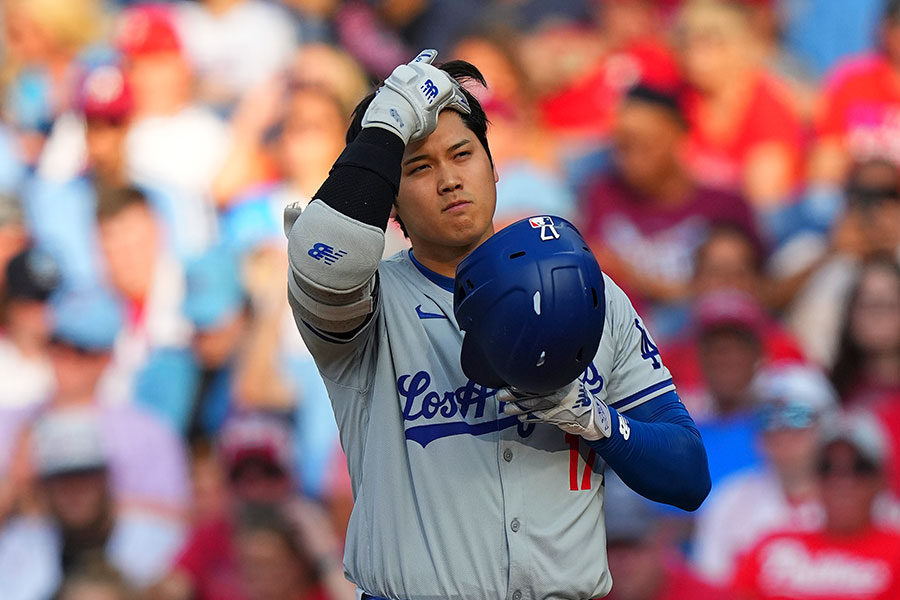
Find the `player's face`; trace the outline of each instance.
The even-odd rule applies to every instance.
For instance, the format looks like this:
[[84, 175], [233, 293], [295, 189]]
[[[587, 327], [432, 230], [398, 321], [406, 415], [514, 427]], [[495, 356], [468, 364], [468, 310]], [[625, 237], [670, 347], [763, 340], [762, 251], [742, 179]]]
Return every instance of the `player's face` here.
[[417, 256], [442, 257], [459, 254], [460, 258], [493, 233], [492, 220], [495, 205], [497, 176], [483, 147], [473, 132], [466, 127], [460, 115], [452, 110], [445, 110], [439, 117], [436, 130], [425, 139], [408, 145], [404, 154], [399, 192], [396, 203], [396, 209], [406, 228]]

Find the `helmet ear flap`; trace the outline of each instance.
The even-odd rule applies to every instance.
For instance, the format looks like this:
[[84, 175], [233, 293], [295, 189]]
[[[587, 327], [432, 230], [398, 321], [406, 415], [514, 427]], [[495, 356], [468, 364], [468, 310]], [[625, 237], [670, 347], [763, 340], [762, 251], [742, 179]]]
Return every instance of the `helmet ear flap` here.
[[489, 387], [513, 386], [531, 392], [550, 392], [566, 385], [581, 375], [593, 359], [598, 349], [605, 319], [604, 280], [598, 264], [577, 229], [563, 218], [542, 216], [519, 221], [497, 232], [462, 261], [457, 268], [454, 290], [454, 310], [459, 326], [465, 333], [460, 361], [463, 372], [473, 381]]

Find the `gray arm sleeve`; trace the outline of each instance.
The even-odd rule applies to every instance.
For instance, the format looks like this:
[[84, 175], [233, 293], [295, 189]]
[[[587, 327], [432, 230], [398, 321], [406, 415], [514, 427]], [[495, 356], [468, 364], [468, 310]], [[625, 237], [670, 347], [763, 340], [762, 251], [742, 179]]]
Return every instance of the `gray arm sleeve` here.
[[285, 208], [285, 229], [288, 239], [289, 263], [288, 290], [292, 300], [291, 305], [296, 318], [323, 332], [346, 333], [358, 328], [375, 309], [374, 289], [376, 272], [384, 250], [384, 232], [378, 227], [363, 223], [343, 214], [319, 200], [314, 200], [302, 213], [293, 205]]

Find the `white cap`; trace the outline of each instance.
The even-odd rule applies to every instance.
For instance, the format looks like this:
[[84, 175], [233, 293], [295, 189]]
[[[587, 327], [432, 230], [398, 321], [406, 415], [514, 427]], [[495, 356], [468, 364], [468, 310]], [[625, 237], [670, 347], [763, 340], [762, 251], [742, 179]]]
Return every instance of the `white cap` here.
[[889, 444], [883, 426], [875, 415], [867, 411], [854, 411], [846, 413], [835, 419], [823, 431], [821, 445], [823, 449], [837, 442], [844, 442], [849, 444], [865, 459], [878, 466], [883, 466], [889, 455]]
[[[830, 382], [818, 368], [801, 363], [779, 363], [764, 368], [754, 380], [753, 388], [764, 422], [766, 415], [772, 419], [772, 426], [803, 427], [799, 412], [797, 421], [794, 425], [786, 416], [798, 411], [807, 413], [810, 421], [827, 419], [839, 409], [838, 397]], [[763, 422], [763, 427], [767, 427], [767, 423]]]
[[96, 415], [91, 409], [61, 409], [52, 411], [39, 419], [34, 428], [33, 443], [36, 469], [41, 478], [72, 472], [102, 469], [107, 467], [108, 462]]

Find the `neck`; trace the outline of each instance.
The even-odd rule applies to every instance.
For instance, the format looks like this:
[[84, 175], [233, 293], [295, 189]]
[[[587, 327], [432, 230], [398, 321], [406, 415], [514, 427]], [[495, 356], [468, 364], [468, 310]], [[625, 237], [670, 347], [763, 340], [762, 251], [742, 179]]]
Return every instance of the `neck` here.
[[436, 252], [432, 249], [428, 250], [424, 249], [420, 246], [413, 246], [413, 252], [416, 260], [424, 266], [438, 274], [447, 277], [454, 278], [457, 265], [474, 249], [474, 247], [458, 248], [441, 248]]
[[661, 206], [676, 207], [686, 203], [693, 187], [691, 181], [681, 169], [673, 165], [666, 172], [642, 184], [634, 185], [635, 189]]
[[67, 407], [92, 405], [95, 399], [94, 390], [94, 385], [88, 390], [71, 390], [63, 392], [57, 392], [53, 404], [57, 407]]
[[730, 107], [739, 106], [748, 100], [748, 91], [755, 79], [749, 76], [749, 72], [745, 69], [740, 69], [740, 75], [736, 74], [723, 80], [712, 87], [703, 91], [703, 94], [709, 103], [722, 107]]
[[870, 517], [866, 517], [859, 521], [842, 523], [838, 523], [831, 521], [826, 521], [825, 531], [832, 536], [841, 537], [853, 537], [861, 534], [870, 528], [872, 524]]
[[453, 246], [425, 243], [411, 239], [411, 243], [416, 260], [429, 269], [440, 275], [451, 278], [455, 277], [456, 269], [459, 263], [484, 241], [495, 232], [492, 224], [476, 242], [460, 246]]

